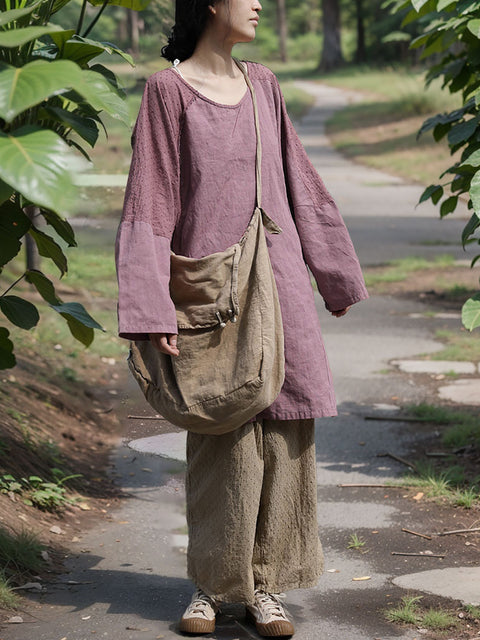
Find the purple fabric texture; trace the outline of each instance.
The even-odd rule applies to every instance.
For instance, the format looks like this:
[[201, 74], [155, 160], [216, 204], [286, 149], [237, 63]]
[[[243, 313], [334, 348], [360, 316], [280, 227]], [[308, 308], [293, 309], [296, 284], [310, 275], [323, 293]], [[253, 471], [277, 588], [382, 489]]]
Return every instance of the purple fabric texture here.
[[[175, 311], [169, 295], [169, 251], [197, 258], [225, 249], [238, 241], [246, 229], [255, 205], [255, 154], [256, 146], [252, 99], [248, 90], [237, 105], [223, 105], [208, 99], [188, 84], [173, 68], [154, 73], [148, 80], [132, 138], [133, 154], [125, 198], [124, 211], [117, 238], [117, 265], [119, 285], [119, 333], [123, 338], [148, 339], [148, 332], [176, 333]], [[278, 235], [267, 235], [267, 242], [280, 300], [285, 338], [286, 379], [279, 397], [261, 416], [267, 419], [290, 420], [336, 415], [336, 405], [330, 372], [324, 348], [307, 265], [311, 269], [328, 310], [339, 310], [368, 297], [358, 261], [347, 230], [331, 197], [307, 156], [287, 114], [284, 100], [275, 75], [263, 65], [247, 62], [247, 69], [257, 96], [262, 144], [262, 207], [284, 231]]]

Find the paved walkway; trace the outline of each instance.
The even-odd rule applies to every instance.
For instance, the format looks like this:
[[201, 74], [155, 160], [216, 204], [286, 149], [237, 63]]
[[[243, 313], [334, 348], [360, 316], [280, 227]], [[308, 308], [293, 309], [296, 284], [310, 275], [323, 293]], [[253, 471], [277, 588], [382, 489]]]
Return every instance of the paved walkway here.
[[[402, 527], [427, 533], [438, 531], [434, 514], [407, 500], [397, 490], [381, 488], [341, 488], [340, 483], [380, 483], [397, 478], [404, 470], [403, 464], [381, 454], [407, 455], [412, 445], [422, 437], [395, 420], [397, 406], [427, 399], [430, 391], [418, 384], [415, 373], [398, 375], [390, 360], [412, 360], [420, 353], [434, 352], [442, 346], [433, 338], [436, 328], [458, 326], [457, 317], [426, 318], [424, 305], [383, 296], [357, 305], [346, 318], [336, 319], [326, 313], [319, 298], [317, 302], [336, 385], [340, 417], [317, 421], [317, 448], [319, 524], [326, 557], [326, 572], [317, 588], [289, 593], [288, 604], [295, 618], [298, 640], [395, 640], [413, 640], [419, 633], [386, 623], [383, 612], [390, 602], [398, 602], [407, 588], [473, 601], [480, 578], [477, 550], [471, 546], [471, 556], [458, 581], [458, 560], [455, 553], [441, 561], [427, 553], [441, 549], [441, 537], [429, 541], [403, 533]], [[126, 419], [127, 414], [152, 415], [131, 382], [122, 406], [130, 445], [116, 451], [113, 469], [128, 498], [120, 509], [111, 513], [111, 520], [86, 533], [67, 562], [72, 573], [63, 576], [60, 584], [50, 585], [40, 599], [46, 604], [31, 616], [24, 614], [25, 623], [2, 629], [2, 640], [84, 640], [97, 637], [119, 640], [177, 639], [176, 622], [189, 600], [192, 588], [185, 574], [186, 529], [184, 511], [184, 434], [173, 432], [167, 423]], [[414, 209], [421, 187], [407, 185], [391, 176], [350, 163], [330, 149], [322, 132], [325, 118], [348, 99], [340, 90], [301, 83], [318, 96], [318, 103], [298, 128], [311, 157], [340, 204], [364, 265], [420, 252], [432, 256], [439, 248], [418, 244], [418, 240], [431, 238], [432, 231], [456, 241], [463, 222], [452, 220], [437, 224], [437, 212], [427, 207], [421, 215]], [[241, 605], [223, 608], [214, 638], [228, 640], [258, 638], [254, 628], [245, 622]], [[352, 533], [364, 537], [366, 553], [347, 549]], [[424, 556], [404, 557], [394, 556], [392, 552], [423, 552]], [[471, 586], [470, 590], [449, 592], [448, 584]], [[449, 580], [440, 580], [444, 567], [450, 568]]]

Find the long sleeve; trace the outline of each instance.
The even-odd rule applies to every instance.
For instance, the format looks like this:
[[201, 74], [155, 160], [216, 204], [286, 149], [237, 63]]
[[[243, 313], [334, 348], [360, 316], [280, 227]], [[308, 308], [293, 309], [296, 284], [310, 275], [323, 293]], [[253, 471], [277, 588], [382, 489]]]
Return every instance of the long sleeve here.
[[170, 97], [172, 92], [158, 73], [149, 79], [145, 88], [139, 113], [132, 137], [133, 152], [124, 203], [123, 215], [117, 235], [116, 250], [117, 273], [119, 288], [118, 315], [120, 337], [132, 339], [148, 339], [148, 333], [177, 333], [177, 324], [175, 310], [169, 291], [170, 269], [170, 243], [180, 211], [179, 180], [179, 152], [180, 108]]
[[300, 239], [305, 260], [313, 275], [327, 308], [332, 311], [340, 310], [368, 297], [359, 263], [348, 232], [333, 200], [306, 153], [287, 113], [285, 102], [278, 83], [275, 79], [277, 94], [284, 169], [290, 205]]

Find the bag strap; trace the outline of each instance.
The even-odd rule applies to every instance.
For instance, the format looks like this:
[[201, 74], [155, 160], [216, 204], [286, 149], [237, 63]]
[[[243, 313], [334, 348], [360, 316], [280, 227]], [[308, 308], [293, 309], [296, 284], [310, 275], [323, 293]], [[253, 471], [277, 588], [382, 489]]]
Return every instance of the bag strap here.
[[251, 82], [244, 64], [237, 59], [233, 58], [235, 62], [242, 72], [249, 90], [251, 94], [253, 106], [256, 137], [256, 207], [261, 208], [262, 190], [261, 163], [262, 163], [262, 150], [259, 120], [257, 104], [255, 91]]

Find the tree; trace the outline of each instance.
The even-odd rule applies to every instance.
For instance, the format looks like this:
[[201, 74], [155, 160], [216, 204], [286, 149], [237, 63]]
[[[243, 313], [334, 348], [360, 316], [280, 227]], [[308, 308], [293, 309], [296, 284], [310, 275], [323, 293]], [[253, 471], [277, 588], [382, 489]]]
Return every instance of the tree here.
[[[101, 6], [89, 26], [84, 28], [87, 0], [83, 1], [75, 28], [63, 29], [51, 21], [54, 13], [71, 0], [0, 0], [0, 157], [0, 273], [18, 255], [24, 238], [28, 235], [37, 247], [40, 255], [54, 262], [62, 277], [68, 270], [67, 258], [54, 236], [39, 227], [36, 218], [41, 217], [49, 228], [69, 246], [76, 246], [75, 235], [64, 214], [75, 197], [73, 178], [78, 162], [75, 156], [79, 153], [88, 159], [87, 146], [94, 147], [103, 124], [100, 115], [103, 111], [129, 125], [129, 113], [116, 76], [95, 59], [102, 54], [118, 55], [134, 64], [129, 56], [111, 44], [91, 40], [86, 37], [108, 4], [99, 0], [91, 0], [92, 4], [99, 2]], [[22, 281], [28, 282], [52, 308], [65, 319], [73, 336], [87, 346], [93, 341], [94, 329], [103, 329], [78, 302], [64, 303], [59, 297], [51, 280], [39, 269], [28, 268], [0, 294], [0, 313], [16, 326], [28, 330], [38, 323], [39, 313], [35, 305], [20, 296], [9, 293]], [[0, 369], [13, 367], [16, 362], [8, 329], [0, 326]], [[114, 0], [117, 4], [128, 3], [129, 7], [142, 8], [146, 0]]]
[[[452, 153], [462, 151], [460, 159], [444, 171], [440, 177], [444, 181], [426, 188], [419, 202], [431, 199], [434, 204], [440, 203], [440, 214], [442, 218], [455, 211], [460, 196], [467, 196], [468, 208], [473, 212], [463, 231], [461, 240], [464, 247], [468, 244], [480, 245], [480, 50], [480, 6], [478, 0], [396, 0], [393, 4], [393, 11], [409, 10], [404, 20], [404, 24], [416, 22], [423, 27], [423, 34], [411, 41], [411, 49], [423, 48], [422, 57], [431, 61], [426, 77], [427, 84], [438, 78], [443, 78], [443, 87], [461, 96], [463, 106], [450, 113], [439, 114], [426, 120], [420, 130], [419, 135], [431, 130], [437, 142], [446, 137]], [[470, 330], [480, 326], [480, 291], [464, 304], [462, 312], [462, 323]], [[479, 253], [471, 261], [472, 268], [480, 258]]]
[[287, 62], [288, 57], [287, 50], [288, 27], [287, 26], [286, 4], [285, 0], [276, 0], [277, 12], [277, 28], [279, 39], [280, 59], [281, 57], [282, 62]]
[[365, 34], [364, 11], [364, 4], [363, 0], [355, 0], [356, 20], [356, 42], [355, 63], [363, 63], [367, 61], [366, 49]]
[[322, 0], [322, 5], [323, 17], [322, 21], [323, 25], [323, 48], [319, 66], [319, 70], [328, 72], [342, 65], [344, 62], [341, 46], [340, 13], [340, 7], [339, 0]]

